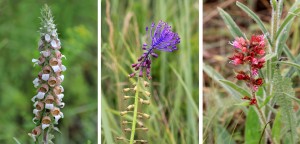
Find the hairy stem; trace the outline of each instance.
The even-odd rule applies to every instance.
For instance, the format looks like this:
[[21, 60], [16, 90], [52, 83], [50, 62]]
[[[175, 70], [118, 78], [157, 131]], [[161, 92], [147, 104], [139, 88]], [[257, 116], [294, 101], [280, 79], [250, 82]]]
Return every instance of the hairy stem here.
[[139, 88], [139, 77], [137, 80], [135, 94], [134, 107], [134, 111], [132, 124], [131, 133], [130, 140], [130, 144], [133, 144], [134, 141], [135, 131], [137, 119], [138, 102]]

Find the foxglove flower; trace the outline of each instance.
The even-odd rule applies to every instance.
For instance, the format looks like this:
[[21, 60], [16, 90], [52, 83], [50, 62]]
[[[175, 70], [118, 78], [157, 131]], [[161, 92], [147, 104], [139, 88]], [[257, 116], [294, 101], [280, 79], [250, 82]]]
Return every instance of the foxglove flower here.
[[[265, 46], [264, 35], [253, 35], [250, 40], [250, 41], [245, 39], [242, 37], [236, 38], [235, 41], [229, 43], [234, 46], [234, 52], [235, 52], [233, 56], [229, 57], [230, 63], [231, 63], [236, 66], [241, 65], [246, 65], [250, 68], [249, 69], [248, 71], [239, 71], [235, 77], [239, 80], [244, 81], [245, 81], [247, 85], [251, 90], [252, 92], [256, 92], [258, 89], [263, 83], [263, 79], [258, 77], [258, 71], [264, 66], [265, 62], [264, 53], [265, 55]], [[254, 98], [250, 98], [246, 100], [250, 100], [250, 105], [255, 104], [256, 104], [256, 99]]]
[[[145, 52], [138, 58], [138, 62], [131, 65], [133, 69], [134, 67], [135, 71], [139, 71], [138, 73], [139, 77], [142, 77], [145, 70], [147, 78], [151, 79], [150, 73], [151, 69], [151, 64], [152, 62], [150, 57], [156, 58], [159, 56], [153, 51], [157, 50], [169, 52], [172, 52], [178, 49], [176, 45], [180, 43], [180, 38], [177, 33], [175, 33], [171, 30], [171, 26], [170, 26], [166, 23], [160, 20], [156, 27], [154, 22], [151, 26], [150, 29], [146, 26], [146, 31], [148, 34], [149, 43], [144, 43], [142, 48]], [[130, 73], [129, 77], [133, 77], [137, 74], [135, 72], [131, 74]]]
[[38, 44], [38, 48], [40, 52], [40, 57], [37, 59], [32, 59], [33, 64], [41, 66], [41, 71], [38, 75], [33, 81], [34, 87], [38, 88], [37, 93], [31, 100], [34, 102], [34, 107], [33, 114], [36, 116], [32, 119], [34, 123], [37, 124], [36, 128], [31, 131], [28, 135], [32, 137], [35, 141], [42, 131], [53, 129], [57, 129], [54, 125], [58, 124], [58, 119], [63, 118], [63, 114], [60, 110], [64, 105], [62, 99], [64, 96], [63, 92], [64, 92], [63, 88], [61, 84], [64, 79], [62, 72], [66, 70], [66, 67], [62, 63], [61, 57], [64, 57], [59, 50], [61, 48], [61, 44], [58, 36], [56, 27], [50, 10], [47, 4], [44, 9], [42, 9], [41, 25], [40, 32], [40, 40]]

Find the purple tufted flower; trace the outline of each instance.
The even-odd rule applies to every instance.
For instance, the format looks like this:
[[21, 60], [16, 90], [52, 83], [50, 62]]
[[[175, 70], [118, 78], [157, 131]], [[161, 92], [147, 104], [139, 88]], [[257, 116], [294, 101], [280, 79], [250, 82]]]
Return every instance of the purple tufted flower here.
[[[164, 51], [168, 52], [172, 52], [177, 49], [177, 44], [181, 43], [180, 42], [180, 38], [177, 33], [175, 33], [171, 30], [171, 26], [169, 26], [166, 22], [160, 21], [159, 22], [155, 28], [155, 23], [152, 23], [150, 29], [146, 26], [146, 31], [148, 34], [149, 40], [149, 44], [145, 43], [143, 45], [142, 49], [146, 51], [138, 59], [138, 63], [132, 64], [132, 68], [133, 68], [137, 71], [139, 71], [139, 76], [141, 77], [143, 76], [143, 72], [146, 71], [146, 76], [147, 74], [148, 79], [151, 79], [150, 73], [151, 65], [151, 61], [150, 56], [156, 58], [159, 56], [153, 51], [156, 50]], [[131, 77], [135, 76], [135, 73], [133, 73], [128, 76]]]

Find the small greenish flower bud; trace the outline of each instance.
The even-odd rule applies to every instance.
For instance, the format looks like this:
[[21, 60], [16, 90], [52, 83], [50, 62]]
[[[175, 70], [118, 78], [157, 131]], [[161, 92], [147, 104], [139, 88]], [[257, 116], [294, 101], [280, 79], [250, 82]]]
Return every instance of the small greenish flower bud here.
[[129, 128], [125, 128], [124, 131], [127, 132], [131, 132], [131, 129]]
[[130, 91], [130, 88], [125, 88], [124, 87], [123, 92], [127, 92]]
[[130, 96], [124, 96], [124, 100], [130, 99], [132, 97]]
[[145, 113], [144, 113], [141, 115], [145, 118], [149, 119], [150, 117], [151, 116]]
[[130, 105], [126, 108], [126, 110], [130, 110], [134, 108], [134, 104]]
[[124, 111], [120, 112], [120, 115], [123, 116], [129, 112], [127, 111]]
[[147, 91], [144, 92], [146, 96], [150, 97], [151, 93]]
[[146, 81], [144, 81], [144, 86], [147, 87], [149, 86], [149, 83]]

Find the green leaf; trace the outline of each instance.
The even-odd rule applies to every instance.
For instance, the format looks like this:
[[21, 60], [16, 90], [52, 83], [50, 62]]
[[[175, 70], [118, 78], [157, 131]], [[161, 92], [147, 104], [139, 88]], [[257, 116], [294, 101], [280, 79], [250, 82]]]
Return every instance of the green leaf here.
[[[260, 18], [251, 10], [246, 6], [243, 4], [237, 1], [236, 4], [238, 7], [239, 7], [251, 17], [258, 25], [264, 34], [266, 34], [269, 32], [267, 30]], [[270, 45], [272, 45], [271, 41], [269, 36], [267, 35], [267, 39]]]
[[221, 80], [219, 81], [225, 84], [238, 92], [241, 96], [241, 97], [248, 96], [250, 97], [251, 95], [249, 92], [238, 86], [230, 81], [226, 80]]
[[260, 108], [264, 107], [271, 99], [273, 96], [274, 95], [269, 95], [271, 96], [267, 96], [267, 97], [263, 103], [264, 104], [261, 104]]
[[277, 32], [276, 31], [276, 36], [275, 39], [276, 37], [276, 41], [279, 36], [288, 25], [294, 18], [296, 15], [294, 14], [298, 14], [300, 12], [300, 8], [298, 8], [290, 12], [289, 13], [285, 18], [283, 22], [280, 26]]
[[225, 79], [221, 74], [216, 71], [210, 66], [204, 63], [203, 65], [203, 69], [206, 74], [219, 84], [232, 96], [237, 99], [240, 99], [241, 98], [238, 93], [228, 86], [218, 80], [223, 79]]
[[218, 10], [220, 15], [224, 21], [226, 25], [231, 33], [233, 37], [242, 37], [246, 39], [246, 38], [243, 34], [239, 27], [237, 25], [233, 20], [231, 16], [226, 12], [222, 9], [218, 7]]
[[292, 62], [284, 61], [279, 61], [275, 63], [277, 63], [286, 64], [290, 66], [292, 66], [298, 69], [300, 69], [300, 65]]
[[273, 83], [273, 88], [274, 100], [280, 107], [281, 112], [285, 114], [283, 115], [282, 116], [282, 120], [285, 124], [289, 132], [285, 134], [290, 138], [291, 143], [295, 143], [297, 138], [296, 126], [296, 122], [295, 113], [293, 112], [292, 101], [290, 97], [286, 96], [286, 94], [294, 97], [295, 95], [295, 93], [293, 89], [291, 80], [288, 78], [283, 78], [280, 74], [279, 70], [277, 68], [274, 72]]
[[260, 137], [262, 132], [261, 131], [260, 123], [259, 118], [253, 107], [250, 107], [247, 116], [245, 130], [245, 144], [258, 144], [259, 142]]
[[281, 125], [281, 111], [279, 110], [276, 114], [276, 115], [273, 125], [272, 129], [272, 133], [273, 139], [276, 141], [274, 142], [279, 144], [280, 142]]

